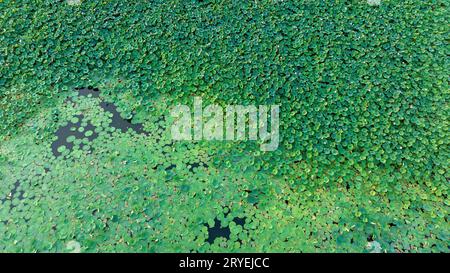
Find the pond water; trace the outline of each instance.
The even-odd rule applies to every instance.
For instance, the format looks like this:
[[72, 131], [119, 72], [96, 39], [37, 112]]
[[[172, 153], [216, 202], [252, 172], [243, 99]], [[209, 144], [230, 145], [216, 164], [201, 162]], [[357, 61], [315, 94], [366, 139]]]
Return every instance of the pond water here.
[[[63, 154], [59, 149], [63, 146], [70, 151], [73, 150], [74, 145], [74, 140], [81, 140], [86, 139], [90, 142], [98, 137], [98, 133], [95, 132], [96, 127], [91, 124], [92, 123], [87, 122], [87, 126], [83, 127], [82, 126], [84, 115], [78, 115], [73, 118], [79, 121], [75, 122], [70, 121], [67, 125], [59, 128], [54, 134], [58, 137], [57, 140], [52, 143], [51, 148], [54, 155], [59, 156]], [[78, 145], [81, 150], [86, 144], [86, 142], [82, 142]], [[71, 142], [69, 137], [74, 138]], [[91, 134], [87, 134], [87, 132], [91, 132]], [[91, 151], [90, 147], [88, 150]]]
[[[57, 140], [53, 142], [51, 146], [53, 154], [56, 156], [62, 155], [61, 146], [70, 151], [74, 149], [74, 140], [82, 140], [82, 142], [78, 144], [80, 149], [82, 149], [86, 146], [86, 142], [90, 142], [98, 137], [98, 133], [94, 131], [97, 128], [88, 122], [86, 126], [82, 127], [84, 115], [78, 115], [74, 117], [76, 122], [71, 121], [65, 126], [59, 128], [55, 133]], [[112, 114], [110, 126], [125, 132], [131, 129], [137, 133], [148, 135], [148, 133], [143, 129], [143, 125], [139, 123], [133, 124], [131, 119], [126, 119], [122, 118], [116, 107], [113, 103], [106, 102], [102, 100], [100, 103], [100, 107], [104, 110]], [[78, 96], [97, 98], [101, 96], [98, 88], [77, 88]], [[90, 146], [86, 150], [91, 151]], [[66, 102], [71, 101], [70, 97]], [[88, 134], [85, 132], [91, 132]]]
[[[126, 119], [122, 118], [115, 104], [106, 102], [101, 99], [100, 106], [103, 110], [112, 113], [112, 120], [110, 126], [114, 128], [119, 129], [123, 132], [126, 132], [129, 128], [139, 134], [143, 134], [148, 135], [148, 133], [143, 128], [143, 124], [139, 123], [134, 124], [131, 119]], [[83, 96], [96, 98], [100, 98], [100, 92], [98, 88], [87, 87], [89, 88], [77, 88], [78, 96]]]
[[120, 114], [117, 110], [117, 107], [112, 103], [110, 103], [102, 101], [100, 105], [104, 110], [109, 112], [112, 113], [112, 121], [109, 126], [119, 129], [123, 132], [125, 132], [129, 130], [127, 129], [131, 129], [134, 131], [139, 134], [143, 134], [148, 135], [148, 133], [143, 129], [143, 125], [139, 123], [133, 124], [131, 119], [123, 119]]
[[[223, 227], [221, 227], [221, 221], [216, 218], [214, 221], [215, 223], [213, 227], [209, 227], [206, 223], [206, 225], [208, 228], [208, 237], [207, 241], [211, 244], [213, 244], [215, 239], [221, 237], [225, 238], [227, 240], [231, 239], [230, 238], [231, 232], [229, 226]], [[243, 218], [235, 217], [233, 220], [236, 224], [242, 226], [243, 228], [245, 223], [246, 219], [247, 218]]]
[[[14, 183], [13, 188], [9, 194], [0, 200], [1, 205], [2, 205], [8, 200], [13, 200], [16, 198], [21, 201], [22, 200], [24, 199], [24, 191], [20, 189], [21, 184], [22, 183], [18, 180]], [[10, 209], [12, 209], [16, 206], [14, 204], [10, 204]]]

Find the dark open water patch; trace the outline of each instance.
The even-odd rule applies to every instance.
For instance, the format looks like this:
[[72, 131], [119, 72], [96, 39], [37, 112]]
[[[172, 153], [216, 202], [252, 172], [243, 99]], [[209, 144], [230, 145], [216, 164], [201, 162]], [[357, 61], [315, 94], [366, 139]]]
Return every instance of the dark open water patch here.
[[99, 93], [100, 93], [98, 88], [95, 88], [90, 87], [86, 88], [78, 88], [76, 89], [78, 93], [79, 96], [87, 96], [87, 98], [90, 94], [93, 97], [99, 97]]
[[[88, 122], [86, 126], [81, 130], [80, 130], [82, 122], [84, 115], [77, 115], [74, 117], [79, 120], [76, 122], [70, 122], [65, 126], [61, 127], [56, 131], [55, 135], [58, 137], [57, 140], [52, 143], [51, 148], [54, 155], [58, 156], [62, 155], [62, 152], [58, 150], [60, 147], [65, 146], [68, 150], [72, 151], [74, 146], [74, 141], [68, 141], [68, 137], [72, 136], [76, 139], [80, 140], [86, 138], [90, 141], [94, 140], [98, 137], [98, 133], [95, 131], [96, 127]], [[78, 148], [82, 149], [85, 145], [84, 143], [80, 143]], [[91, 132], [91, 135], [86, 135], [86, 132]], [[88, 150], [91, 151], [91, 149]]]
[[244, 216], [244, 218], [236, 217], [232, 220], [236, 223], [236, 224], [241, 226], [244, 227], [246, 219]]
[[176, 168], [176, 164], [170, 164], [166, 169], [165, 167], [165, 171], [170, 171]]
[[100, 103], [101, 108], [106, 111], [110, 112], [113, 116], [112, 115], [112, 120], [110, 124], [110, 126], [120, 130], [124, 132], [128, 131], [128, 129], [133, 129], [136, 133], [141, 134], [148, 135], [148, 131], [147, 133], [143, 128], [143, 124], [138, 123], [134, 124], [132, 123], [132, 119], [126, 119], [122, 118], [120, 114], [117, 110], [117, 108], [114, 104], [102, 101]]
[[206, 169], [210, 166], [207, 163], [199, 161], [200, 162], [195, 162], [190, 164], [188, 167], [189, 167], [189, 171], [193, 173], [195, 172], [195, 170], [201, 167], [205, 168]]
[[[24, 199], [24, 191], [21, 189], [19, 189], [21, 185], [21, 182], [18, 180], [14, 183], [13, 188], [9, 194], [0, 200], [1, 205], [3, 206], [6, 201], [9, 200], [13, 201], [13, 200], [17, 198], [20, 202], [21, 201]], [[11, 203], [10, 205], [10, 209], [12, 209], [17, 206]]]
[[[216, 238], [222, 237], [229, 241], [231, 232], [229, 226], [223, 227], [221, 227], [221, 221], [216, 218], [214, 220], [215, 223], [213, 227], [210, 227], [206, 224], [205, 224], [208, 228], [208, 235], [207, 242], [211, 244], [213, 244]], [[242, 218], [236, 217], [232, 220], [238, 225], [241, 225], [243, 228], [246, 220], [246, 218]]]
[[215, 221], [215, 225], [212, 227], [208, 227], [208, 240], [207, 238], [208, 243], [213, 244], [216, 238], [222, 237], [226, 239], [227, 241], [230, 237], [230, 233], [231, 235], [230, 229], [228, 226], [224, 227], [221, 227], [221, 221], [216, 218], [214, 221]]
[[[104, 111], [110, 112], [113, 116], [111, 121], [110, 126], [114, 128], [119, 129], [123, 132], [125, 132], [129, 129], [133, 129], [136, 133], [148, 135], [148, 134], [143, 128], [143, 124], [137, 123], [136, 124], [132, 123], [132, 119], [126, 119], [122, 118], [120, 114], [117, 110], [117, 106], [112, 103], [106, 102], [101, 99], [100, 106]], [[83, 96], [96, 98], [100, 98], [100, 92], [98, 88], [89, 87], [87, 88], [82, 87], [76, 89], [79, 96]]]
[[[54, 155], [59, 156], [63, 154], [58, 149], [64, 145], [67, 150], [72, 151], [74, 146], [73, 140], [78, 138], [78, 140], [87, 138], [90, 142], [98, 137], [98, 133], [95, 132], [95, 126], [88, 122], [86, 127], [85, 127], [80, 131], [83, 115], [78, 115], [74, 117], [78, 119], [76, 123], [70, 122], [65, 126], [59, 128], [55, 133], [57, 140], [52, 143], [51, 148]], [[112, 103], [101, 101], [100, 106], [103, 110], [112, 113], [112, 119], [110, 126], [125, 132], [131, 129], [139, 134], [149, 135], [143, 128], [143, 124], [137, 123], [138, 124], [133, 124], [131, 119], [126, 119], [122, 118], [115, 105]], [[82, 87], [83, 88], [76, 88], [79, 97], [85, 97], [100, 98], [100, 93], [99, 89], [90, 87], [86, 88]], [[80, 143], [78, 148], [83, 149], [86, 143]], [[68, 138], [72, 136], [75, 137], [69, 143]], [[84, 133], [89, 131], [93, 132], [89, 136]], [[69, 97], [66, 102], [72, 101]], [[91, 151], [90, 147], [87, 151]]]

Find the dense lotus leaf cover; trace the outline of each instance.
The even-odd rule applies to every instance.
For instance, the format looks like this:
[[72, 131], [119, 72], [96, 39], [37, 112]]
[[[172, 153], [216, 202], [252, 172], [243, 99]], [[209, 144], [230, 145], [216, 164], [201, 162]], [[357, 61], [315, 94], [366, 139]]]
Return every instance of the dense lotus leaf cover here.
[[[75, 252], [122, 251], [151, 252], [208, 251], [347, 252], [449, 252], [450, 228], [448, 221], [449, 203], [449, 61], [448, 57], [449, 1], [390, 0], [374, 1], [199, 1], [81, 1], [80, 5], [61, 1], [37, 0], [2, 0], [0, 8], [0, 251]], [[190, 103], [193, 96], [201, 96], [205, 102], [223, 104], [280, 104], [280, 149], [262, 153], [252, 141], [228, 142], [175, 142], [171, 140], [169, 108], [178, 103]], [[130, 128], [123, 131], [113, 126], [114, 114], [104, 107], [106, 102], [113, 104]], [[80, 96], [75, 88], [97, 86], [99, 95]], [[63, 140], [55, 135], [65, 128], [71, 133]], [[213, 235], [217, 229], [223, 236]]]

